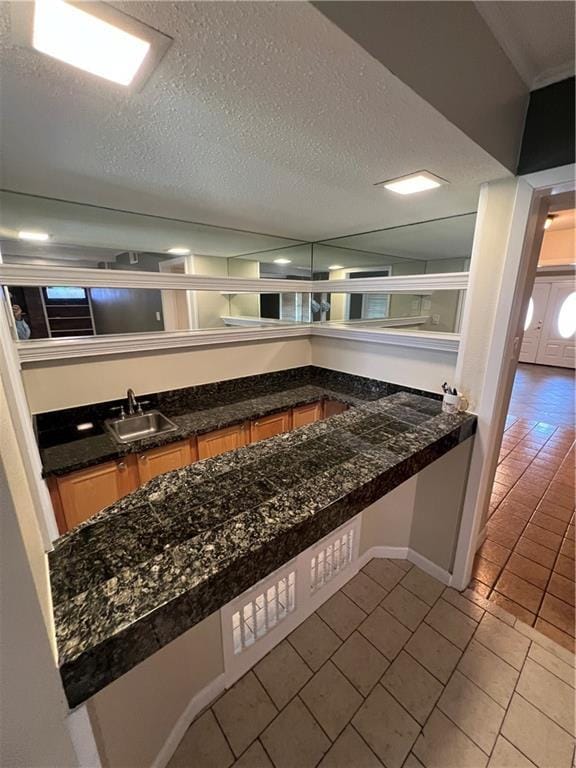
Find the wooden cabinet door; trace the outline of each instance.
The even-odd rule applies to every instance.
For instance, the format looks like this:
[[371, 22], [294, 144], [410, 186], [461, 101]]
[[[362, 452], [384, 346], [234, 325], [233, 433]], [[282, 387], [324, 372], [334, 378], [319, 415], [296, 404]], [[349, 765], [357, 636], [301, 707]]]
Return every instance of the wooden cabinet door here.
[[195, 445], [191, 445], [190, 440], [184, 440], [164, 446], [146, 451], [138, 455], [138, 470], [140, 483], [144, 483], [159, 475], [188, 465], [197, 459], [197, 453]]
[[292, 410], [292, 427], [293, 429], [313, 423], [322, 418], [322, 407], [320, 402], [316, 402], [295, 407]]
[[325, 400], [323, 406], [323, 417], [326, 418], [342, 413], [348, 410], [348, 406], [340, 401], [334, 400]]
[[56, 479], [56, 484], [61, 510], [57, 509], [58, 502], [52, 484], [52, 496], [60, 527], [62, 516], [65, 524], [65, 530], [69, 530], [98, 512], [105, 507], [112, 504], [138, 487], [138, 476], [134, 457], [130, 456], [120, 460], [107, 462], [85, 469], [76, 471]]
[[203, 459], [213, 457], [225, 452], [247, 445], [250, 439], [250, 429], [249, 424], [241, 424], [217, 430], [198, 436], [197, 441], [199, 459]]
[[254, 442], [272, 437], [278, 434], [291, 430], [291, 413], [289, 410], [263, 417], [252, 422], [250, 427], [251, 441]]

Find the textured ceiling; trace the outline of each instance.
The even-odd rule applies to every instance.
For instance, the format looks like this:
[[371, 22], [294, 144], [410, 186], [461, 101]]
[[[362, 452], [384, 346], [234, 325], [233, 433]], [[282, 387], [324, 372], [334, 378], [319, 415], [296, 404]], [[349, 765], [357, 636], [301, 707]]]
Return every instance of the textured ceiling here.
[[[133, 2], [113, 4], [175, 39], [172, 46], [141, 92], [128, 95], [112, 85], [11, 42], [8, 2], [0, 5], [2, 186], [9, 189], [305, 239], [317, 239], [471, 211], [476, 207], [479, 183], [509, 174], [504, 168], [307, 3]], [[374, 188], [373, 183], [425, 168], [450, 181], [450, 185], [412, 197], [400, 197]]]
[[575, 4], [570, 0], [517, 0], [513, 2], [507, 1], [480, 0], [476, 6], [518, 72], [530, 89], [541, 87], [574, 75], [575, 59]]

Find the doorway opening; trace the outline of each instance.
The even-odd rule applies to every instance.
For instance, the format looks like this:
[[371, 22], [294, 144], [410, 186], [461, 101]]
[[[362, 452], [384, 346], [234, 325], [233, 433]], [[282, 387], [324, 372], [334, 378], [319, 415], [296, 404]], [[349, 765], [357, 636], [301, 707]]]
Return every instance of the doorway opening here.
[[576, 301], [575, 271], [576, 251], [576, 209], [558, 209], [563, 201], [559, 199], [548, 218], [532, 292], [524, 323], [524, 334], [496, 470], [483, 542], [474, 560], [470, 588], [574, 652], [575, 588], [574, 506], [575, 490], [575, 389]]

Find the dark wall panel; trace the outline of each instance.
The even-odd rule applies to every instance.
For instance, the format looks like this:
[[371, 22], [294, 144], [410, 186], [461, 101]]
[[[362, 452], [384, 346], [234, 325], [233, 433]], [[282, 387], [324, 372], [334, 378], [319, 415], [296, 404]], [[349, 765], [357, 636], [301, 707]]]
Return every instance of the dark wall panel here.
[[520, 159], [517, 174], [521, 175], [570, 164], [575, 162], [575, 78], [573, 77], [531, 92], [522, 145]]

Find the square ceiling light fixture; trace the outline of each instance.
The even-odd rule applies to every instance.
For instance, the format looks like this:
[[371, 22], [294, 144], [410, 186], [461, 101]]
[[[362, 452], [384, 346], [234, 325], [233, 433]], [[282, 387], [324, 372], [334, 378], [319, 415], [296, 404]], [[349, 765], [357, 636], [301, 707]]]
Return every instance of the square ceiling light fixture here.
[[71, 0], [36, 0], [32, 2], [11, 3], [13, 36], [15, 41], [72, 66], [130, 89], [138, 91], [156, 67], [172, 41], [169, 37], [133, 18], [102, 2], [75, 2]]
[[404, 195], [408, 195], [433, 189], [448, 183], [447, 181], [427, 171], [420, 171], [408, 175], [375, 184], [376, 187], [383, 188], [398, 194]]

